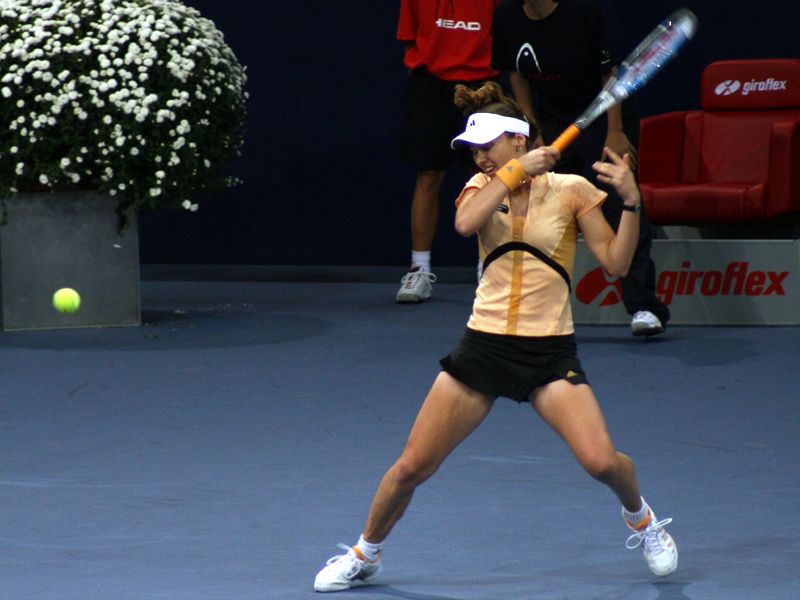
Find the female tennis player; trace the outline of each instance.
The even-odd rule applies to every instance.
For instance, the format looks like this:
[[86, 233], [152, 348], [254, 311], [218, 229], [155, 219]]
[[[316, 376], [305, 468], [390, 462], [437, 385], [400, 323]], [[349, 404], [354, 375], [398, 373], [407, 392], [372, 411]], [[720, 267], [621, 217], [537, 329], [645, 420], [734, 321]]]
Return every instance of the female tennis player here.
[[451, 353], [440, 361], [442, 368], [419, 412], [401, 455], [385, 474], [375, 494], [363, 532], [355, 546], [329, 560], [316, 577], [314, 588], [321, 592], [343, 591], [355, 584], [369, 582], [378, 574], [384, 541], [408, 506], [416, 487], [433, 475], [448, 455], [484, 420], [498, 396], [530, 403], [542, 419], [563, 438], [583, 468], [594, 478], [610, 487], [621, 503], [624, 521], [633, 532], [625, 545], [632, 549], [642, 544], [647, 565], [659, 577], [675, 571], [679, 556], [674, 542], [664, 528], [672, 519], [659, 520], [641, 496], [632, 459], [614, 448], [597, 400], [578, 359], [569, 296], [577, 233], [580, 229], [587, 246], [607, 272], [619, 276], [627, 273], [638, 238], [638, 207], [641, 199], [630, 168], [630, 156], [621, 157], [608, 148], [604, 151], [609, 162], [598, 162], [593, 166], [600, 181], [615, 187], [626, 207], [616, 234], [606, 221], [600, 208], [606, 196], [582, 177], [549, 172], [560, 156], [554, 147], [531, 147], [539, 135], [538, 126], [525, 120], [518, 106], [493, 82], [473, 91], [461, 85], [456, 91], [456, 104], [470, 113], [465, 130], [453, 140], [453, 146], [467, 144], [480, 171], [470, 179], [457, 199], [456, 228], [464, 237], [477, 233], [484, 268], [466, 331]]

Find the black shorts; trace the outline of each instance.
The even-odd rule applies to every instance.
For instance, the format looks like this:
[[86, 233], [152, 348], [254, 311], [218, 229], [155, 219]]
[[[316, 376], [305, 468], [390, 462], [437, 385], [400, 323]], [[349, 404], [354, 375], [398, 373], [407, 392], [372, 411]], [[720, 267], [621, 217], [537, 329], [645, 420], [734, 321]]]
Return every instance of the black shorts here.
[[473, 166], [471, 152], [465, 148], [456, 153], [450, 146], [452, 139], [465, 130], [466, 116], [454, 103], [454, 91], [457, 84], [462, 83], [473, 88], [480, 87], [484, 82], [454, 82], [441, 80], [431, 75], [424, 69], [417, 69], [411, 72], [406, 85], [402, 111], [401, 129], [398, 147], [398, 155], [401, 160], [421, 170], [443, 170], [452, 163], [455, 156], [459, 155], [465, 166]]
[[439, 361], [443, 370], [474, 390], [495, 397], [503, 396], [521, 402], [528, 401], [530, 393], [538, 387], [563, 378], [572, 384], [589, 383], [578, 359], [574, 335], [539, 337], [525, 337], [490, 334], [468, 329], [449, 355]]

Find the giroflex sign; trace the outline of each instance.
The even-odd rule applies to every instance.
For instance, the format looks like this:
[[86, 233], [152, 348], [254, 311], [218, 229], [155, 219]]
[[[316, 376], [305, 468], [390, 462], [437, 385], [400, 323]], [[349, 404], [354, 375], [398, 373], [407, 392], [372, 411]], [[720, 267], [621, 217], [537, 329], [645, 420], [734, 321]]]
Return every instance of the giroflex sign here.
[[[724, 270], [693, 270], [691, 261], [682, 261], [680, 270], [664, 270], [659, 273], [656, 283], [656, 292], [664, 303], [668, 305], [678, 296], [700, 295], [705, 297], [732, 296], [760, 297], [765, 296], [786, 296], [784, 284], [791, 271], [775, 271], [752, 269], [748, 261], [739, 261], [729, 262]], [[610, 279], [600, 267], [588, 272], [576, 285], [575, 292], [577, 299], [584, 304], [591, 304], [599, 300], [600, 306], [608, 306], [622, 302], [621, 283], [616, 279]]]
[[741, 90], [741, 95], [745, 96], [753, 92], [770, 92], [787, 90], [788, 80], [781, 80], [770, 77], [764, 80], [753, 80], [742, 82], [738, 80], [726, 80], [718, 84], [715, 89], [715, 94], [726, 96], [731, 95]]

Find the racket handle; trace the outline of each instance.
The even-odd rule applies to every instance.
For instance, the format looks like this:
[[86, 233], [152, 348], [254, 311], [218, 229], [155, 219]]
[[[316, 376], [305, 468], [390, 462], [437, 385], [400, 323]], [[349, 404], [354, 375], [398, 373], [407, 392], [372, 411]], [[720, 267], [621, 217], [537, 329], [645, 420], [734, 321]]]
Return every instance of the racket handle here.
[[551, 145], [557, 148], [561, 153], [580, 135], [581, 131], [575, 124], [572, 124], [562, 132], [562, 133]]

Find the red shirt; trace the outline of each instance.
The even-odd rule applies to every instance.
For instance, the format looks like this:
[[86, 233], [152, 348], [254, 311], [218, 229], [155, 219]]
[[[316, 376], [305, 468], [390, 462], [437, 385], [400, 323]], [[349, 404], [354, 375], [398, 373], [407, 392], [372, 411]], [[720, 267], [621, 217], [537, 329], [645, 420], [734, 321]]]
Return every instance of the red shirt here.
[[493, 10], [500, 0], [401, 0], [399, 21], [396, 36], [398, 40], [410, 43], [405, 53], [404, 64], [410, 69], [425, 68], [432, 76], [449, 81], [477, 81], [495, 77], [500, 73], [491, 67], [491, 35]]

